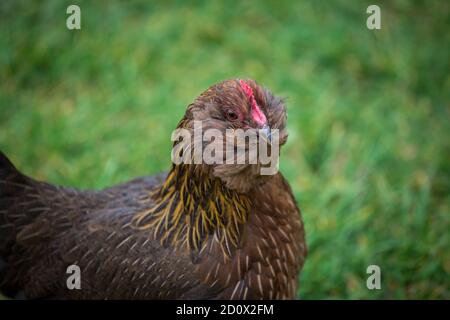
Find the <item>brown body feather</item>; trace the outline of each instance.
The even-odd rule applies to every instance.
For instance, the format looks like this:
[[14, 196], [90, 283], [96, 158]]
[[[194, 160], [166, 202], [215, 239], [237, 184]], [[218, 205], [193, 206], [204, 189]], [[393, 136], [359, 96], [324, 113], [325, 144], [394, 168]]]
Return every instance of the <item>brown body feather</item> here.
[[[0, 271], [0, 289], [11, 297], [22, 291], [27, 298], [142, 299], [295, 299], [299, 272], [306, 256], [306, 246], [300, 213], [289, 186], [280, 173], [266, 178], [242, 189], [229, 187], [229, 181], [221, 175], [215, 176], [214, 169], [200, 165], [174, 165], [169, 173], [135, 180], [100, 191], [76, 190], [38, 182], [19, 173], [4, 155], [0, 153], [0, 256], [4, 264]], [[81, 268], [81, 290], [68, 290], [66, 268], [74, 263]], [[179, 125], [188, 127], [193, 104]], [[262, 104], [262, 91], [255, 86], [257, 100]], [[232, 185], [245, 186], [233, 177]], [[269, 117], [278, 110], [265, 110]], [[205, 99], [205, 94], [198, 99]]]

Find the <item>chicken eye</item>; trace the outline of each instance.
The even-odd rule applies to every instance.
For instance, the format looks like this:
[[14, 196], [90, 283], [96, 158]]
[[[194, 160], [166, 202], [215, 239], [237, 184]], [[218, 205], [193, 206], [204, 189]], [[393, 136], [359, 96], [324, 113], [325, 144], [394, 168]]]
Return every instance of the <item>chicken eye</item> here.
[[238, 119], [238, 115], [233, 111], [231, 110], [227, 110], [226, 112], [226, 116], [228, 120], [233, 121], [237, 120]]

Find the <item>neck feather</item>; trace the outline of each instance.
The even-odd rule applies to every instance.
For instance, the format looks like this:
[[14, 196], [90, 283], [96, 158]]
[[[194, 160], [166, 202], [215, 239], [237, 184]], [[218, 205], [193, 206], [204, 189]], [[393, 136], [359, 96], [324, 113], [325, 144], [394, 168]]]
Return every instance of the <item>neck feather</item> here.
[[141, 229], [152, 229], [155, 235], [162, 243], [169, 242], [175, 246], [181, 245], [189, 249], [201, 250], [209, 236], [217, 237], [225, 255], [230, 257], [233, 247], [238, 246], [241, 227], [247, 220], [251, 205], [251, 201], [247, 195], [236, 192], [226, 187], [220, 179], [211, 177], [200, 170], [198, 166], [182, 164], [173, 166], [164, 183], [152, 191], [151, 196], [153, 204], [149, 209], [139, 213], [135, 217], [136, 226]]

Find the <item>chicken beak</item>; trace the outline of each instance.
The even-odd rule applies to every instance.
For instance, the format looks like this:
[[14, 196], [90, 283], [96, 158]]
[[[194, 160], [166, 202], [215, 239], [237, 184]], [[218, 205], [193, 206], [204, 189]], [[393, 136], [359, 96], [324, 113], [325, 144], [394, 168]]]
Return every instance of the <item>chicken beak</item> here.
[[260, 130], [260, 131], [263, 135], [265, 139], [266, 138], [269, 143], [273, 142], [272, 141], [271, 129], [270, 128], [266, 123]]

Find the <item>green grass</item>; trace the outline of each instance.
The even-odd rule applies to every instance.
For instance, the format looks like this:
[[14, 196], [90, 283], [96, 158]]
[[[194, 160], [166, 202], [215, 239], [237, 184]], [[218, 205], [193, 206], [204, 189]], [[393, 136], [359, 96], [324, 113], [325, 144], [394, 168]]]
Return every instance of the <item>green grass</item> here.
[[[110, 2], [77, 1], [82, 11], [82, 31], [68, 31], [65, 26], [65, 8], [74, 1], [10, 1], [0, 2], [0, 147], [21, 170], [34, 177], [59, 184], [87, 188], [101, 188], [138, 176], [152, 174], [170, 168], [170, 134], [190, 102], [209, 85], [227, 78], [252, 77], [287, 99], [290, 139], [282, 151], [281, 170], [290, 182], [303, 213], [310, 253], [300, 280], [299, 296], [306, 299], [365, 299], [450, 298], [449, 134], [450, 68], [449, 4], [443, 1], [381, 1], [382, 30], [372, 32], [366, 28], [366, 7], [374, 1], [257, 1], [197, 2], [177, 1], [152, 5], [144, 1]], [[369, 291], [366, 287], [366, 266], [378, 264], [382, 272], [382, 290]]]

